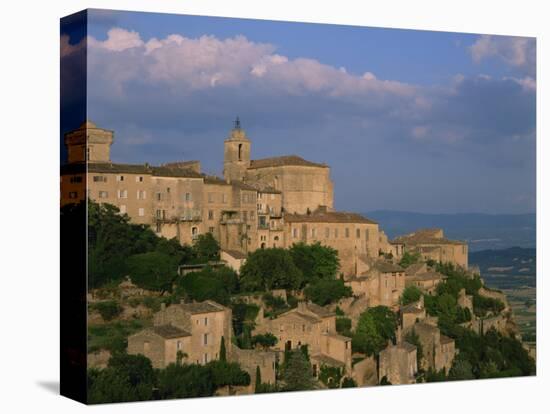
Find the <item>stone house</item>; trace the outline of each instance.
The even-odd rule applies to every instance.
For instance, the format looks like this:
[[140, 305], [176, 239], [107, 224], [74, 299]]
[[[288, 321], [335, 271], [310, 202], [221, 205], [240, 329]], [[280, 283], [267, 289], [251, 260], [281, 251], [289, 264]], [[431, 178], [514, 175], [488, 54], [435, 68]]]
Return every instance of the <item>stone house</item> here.
[[378, 377], [380, 382], [384, 377], [392, 384], [408, 384], [415, 383], [418, 370], [417, 363], [417, 347], [405, 341], [396, 345], [390, 344], [383, 350], [379, 354], [378, 371]]
[[261, 383], [275, 384], [276, 380], [276, 365], [278, 358], [278, 352], [268, 350], [266, 351], [243, 349], [233, 346], [228, 358], [231, 361], [239, 363], [241, 368], [249, 373], [251, 380], [250, 385], [246, 388], [247, 393], [254, 393], [255, 381], [258, 367], [260, 370]]
[[421, 296], [420, 300], [401, 307], [400, 310], [401, 322], [402, 332], [408, 332], [416, 323], [426, 320], [426, 311], [424, 305], [424, 298], [425, 297]]
[[355, 296], [363, 296], [367, 298], [369, 303], [369, 307], [381, 305], [389, 307], [395, 307], [399, 305], [399, 301], [405, 287], [405, 273], [404, 269], [397, 265], [386, 261], [376, 261], [367, 272], [362, 275], [353, 277], [348, 279], [345, 284], [351, 288]]
[[290, 310], [273, 319], [264, 319], [259, 321], [253, 333], [255, 335], [270, 332], [277, 337], [278, 341], [274, 349], [281, 351], [298, 348], [304, 345], [308, 345], [308, 351], [313, 365], [314, 371], [318, 371], [321, 365], [342, 366], [347, 372], [351, 372], [351, 338], [340, 335], [336, 332], [336, 314], [312, 303], [299, 302], [298, 307]]
[[220, 257], [221, 261], [225, 262], [227, 266], [231, 268], [238, 274], [242, 266], [246, 260], [247, 255], [237, 250], [221, 250]]
[[451, 240], [444, 237], [443, 229], [423, 229], [394, 239], [392, 243], [403, 244], [405, 252], [420, 253], [423, 259], [427, 260], [431, 259], [437, 262], [448, 263], [452, 263], [468, 270], [468, 247], [467, 242]]
[[179, 350], [185, 355], [184, 362], [205, 364], [210, 361], [219, 359], [219, 353], [221, 345], [221, 338], [224, 337], [225, 346], [228, 353], [232, 350], [232, 341], [231, 310], [213, 301], [183, 303], [167, 306], [162, 306], [161, 310], [154, 315], [153, 326], [128, 337], [128, 354], [142, 354], [150, 358], [154, 366], [161, 368], [175, 361]]
[[446, 276], [438, 272], [430, 270], [425, 272], [420, 272], [413, 275], [406, 275], [405, 280], [405, 286], [415, 286], [424, 292], [432, 294], [436, 291], [437, 285], [447, 278]]
[[448, 373], [452, 365], [455, 355], [455, 340], [442, 334], [437, 326], [423, 322], [418, 322], [410, 328], [418, 337], [421, 344], [423, 353], [422, 364], [422, 368], [426, 370], [431, 369], [437, 372], [443, 370]]

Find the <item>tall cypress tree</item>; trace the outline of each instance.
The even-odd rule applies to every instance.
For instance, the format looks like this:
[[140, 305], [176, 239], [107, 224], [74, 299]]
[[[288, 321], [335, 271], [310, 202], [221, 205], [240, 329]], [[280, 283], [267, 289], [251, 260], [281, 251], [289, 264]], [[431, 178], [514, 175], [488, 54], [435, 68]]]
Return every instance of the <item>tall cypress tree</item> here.
[[222, 335], [221, 342], [219, 356], [220, 361], [221, 361], [225, 362], [227, 359], [225, 343], [224, 335], [223, 337]]
[[260, 390], [262, 382], [261, 381], [261, 372], [259, 367], [257, 364], [256, 371], [255, 388], [255, 392], [257, 392]]

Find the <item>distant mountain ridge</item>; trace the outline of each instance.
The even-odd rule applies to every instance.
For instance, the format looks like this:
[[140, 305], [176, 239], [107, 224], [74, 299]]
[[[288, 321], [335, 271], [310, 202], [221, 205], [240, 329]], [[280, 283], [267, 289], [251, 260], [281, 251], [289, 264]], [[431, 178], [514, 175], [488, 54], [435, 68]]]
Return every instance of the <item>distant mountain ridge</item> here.
[[421, 228], [439, 227], [443, 229], [446, 236], [452, 239], [464, 240], [468, 242], [471, 251], [476, 251], [490, 249], [504, 249], [515, 246], [528, 248], [536, 246], [536, 217], [535, 213], [523, 214], [493, 214], [471, 213], [449, 214], [432, 214], [398, 211], [379, 210], [363, 213], [368, 217], [378, 222], [390, 239], [403, 234], [409, 233]]

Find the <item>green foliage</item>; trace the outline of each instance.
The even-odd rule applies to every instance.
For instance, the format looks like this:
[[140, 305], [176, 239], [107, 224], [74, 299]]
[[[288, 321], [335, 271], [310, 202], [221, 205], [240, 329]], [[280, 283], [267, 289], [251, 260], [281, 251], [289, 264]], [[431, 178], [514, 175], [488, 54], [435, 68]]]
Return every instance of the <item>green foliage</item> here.
[[297, 391], [310, 390], [314, 388], [314, 379], [312, 373], [312, 368], [310, 363], [301, 350], [293, 350], [291, 351], [287, 351], [287, 356], [283, 367], [282, 378], [285, 384], [284, 391]]
[[464, 380], [475, 379], [473, 372], [473, 368], [470, 362], [467, 360], [459, 358], [455, 358], [455, 359], [449, 373], [448, 380]]
[[137, 401], [150, 400], [153, 394], [154, 372], [149, 359], [140, 355], [135, 355], [117, 354], [110, 358], [107, 368], [102, 370], [88, 370], [88, 402], [92, 404], [97, 403], [103, 403]]
[[426, 372], [425, 377], [425, 381], [428, 382], [438, 382], [447, 381], [448, 379], [445, 373], [445, 370], [435, 371], [431, 369], [430, 369]]
[[351, 337], [351, 330], [352, 322], [350, 318], [344, 317], [337, 317], [336, 320], [336, 331], [340, 334], [346, 336]]
[[342, 388], [353, 388], [357, 387], [357, 384], [354, 379], [349, 377], [345, 377], [342, 382], [341, 387]]
[[158, 371], [157, 385], [158, 387], [158, 395], [160, 399], [199, 397], [213, 396], [215, 389], [212, 371], [206, 366], [198, 365], [194, 364], [190, 365], [184, 364], [180, 365], [176, 364], [170, 364], [164, 369]]
[[294, 263], [288, 250], [277, 248], [272, 248], [268, 249], [259, 249], [250, 254], [247, 260], [241, 269], [240, 279], [242, 291], [266, 291], [274, 289], [285, 289], [292, 290], [297, 289], [301, 286], [303, 277], [301, 271]]
[[155, 252], [150, 252], [146, 253], [142, 253], [130, 256], [127, 260], [127, 268], [131, 276], [133, 282], [137, 285], [143, 288], [162, 292], [170, 289], [172, 283], [177, 276], [177, 270], [178, 262], [176, 258], [163, 253]]
[[403, 293], [401, 297], [401, 304], [403, 305], [407, 305], [414, 302], [418, 301], [421, 297], [422, 293], [418, 287], [413, 285], [410, 285], [404, 289]]
[[489, 312], [493, 314], [497, 314], [501, 312], [505, 307], [504, 303], [500, 300], [495, 298], [486, 297], [476, 294], [473, 298], [474, 314], [481, 317], [486, 316]]
[[199, 301], [212, 300], [224, 305], [228, 305], [230, 300], [230, 295], [237, 290], [238, 281], [237, 274], [230, 268], [225, 266], [218, 268], [214, 268], [207, 266], [199, 272], [189, 273], [178, 280], [175, 291], [176, 296], [184, 296], [188, 299]]
[[210, 261], [218, 261], [220, 258], [220, 245], [211, 233], [206, 233], [198, 236], [197, 240], [194, 243], [192, 248], [194, 253], [193, 263], [206, 263]]
[[223, 335], [221, 339], [221, 340], [219, 356], [219, 360], [223, 362], [226, 362], [227, 360], [227, 353], [225, 343], [225, 339]]
[[302, 287], [309, 283], [317, 282], [324, 279], [334, 279], [340, 266], [338, 254], [336, 250], [331, 247], [322, 245], [318, 242], [309, 245], [302, 242], [295, 244], [289, 249], [293, 262], [303, 274]]
[[128, 336], [144, 328], [144, 326], [142, 322], [138, 320], [133, 320], [131, 321], [120, 321], [99, 325], [92, 325], [88, 326], [88, 352], [94, 352], [103, 349], [111, 351], [113, 353], [126, 351]]
[[382, 306], [377, 306], [362, 313], [359, 319], [356, 330], [352, 338], [352, 349], [356, 352], [362, 352], [369, 356], [376, 355], [385, 348], [389, 340], [395, 343], [395, 331], [397, 327], [397, 317], [389, 308]]
[[402, 257], [399, 263], [400, 267], [406, 268], [411, 265], [419, 262], [421, 258], [421, 257], [420, 253], [416, 252], [415, 253], [405, 252]]
[[417, 347], [417, 366], [420, 367], [423, 356], [423, 348], [420, 339], [418, 335], [413, 328], [405, 337], [405, 341]]
[[265, 349], [275, 346], [278, 341], [277, 337], [270, 332], [264, 334], [260, 334], [253, 336], [251, 340], [252, 344], [254, 347], [258, 345]]
[[330, 389], [340, 388], [340, 384], [342, 380], [343, 372], [342, 368], [338, 367], [333, 367], [322, 365], [319, 372], [319, 380], [324, 384]]
[[352, 289], [344, 284], [343, 280], [337, 279], [322, 279], [324, 280], [319, 280], [311, 284], [305, 288], [304, 293], [307, 299], [321, 306], [323, 306], [337, 301], [344, 297], [348, 297], [352, 296]]
[[101, 301], [103, 302], [98, 302], [90, 304], [89, 306], [91, 310], [96, 310], [101, 316], [105, 321], [110, 321], [118, 316], [122, 312], [122, 308], [118, 302], [114, 301]]
[[260, 391], [262, 383], [261, 378], [261, 374], [260, 367], [258, 366], [256, 366], [255, 385], [255, 391], [257, 394], [259, 389]]
[[246, 386], [250, 384], [250, 375], [241, 369], [238, 363], [223, 361], [219, 360], [217, 361], [213, 361], [207, 364], [207, 368], [211, 370], [214, 386], [217, 388], [227, 386]]

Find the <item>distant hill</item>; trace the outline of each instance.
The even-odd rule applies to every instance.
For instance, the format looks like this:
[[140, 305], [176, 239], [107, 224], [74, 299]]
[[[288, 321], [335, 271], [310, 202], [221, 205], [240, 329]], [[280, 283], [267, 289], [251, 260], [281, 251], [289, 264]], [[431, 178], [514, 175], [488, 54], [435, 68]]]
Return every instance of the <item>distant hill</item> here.
[[389, 237], [393, 238], [399, 235], [409, 233], [420, 228], [439, 227], [443, 229], [447, 237], [467, 241], [471, 251], [476, 251], [490, 249], [504, 249], [515, 246], [524, 247], [536, 247], [536, 214], [519, 214], [515, 215], [509, 214], [480, 214], [476, 213], [458, 214], [429, 214], [395, 211], [379, 210], [365, 213], [366, 216], [378, 222]]

